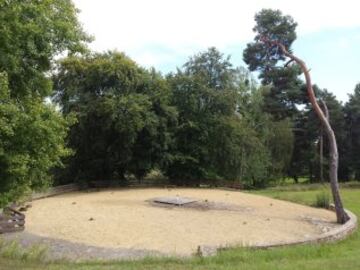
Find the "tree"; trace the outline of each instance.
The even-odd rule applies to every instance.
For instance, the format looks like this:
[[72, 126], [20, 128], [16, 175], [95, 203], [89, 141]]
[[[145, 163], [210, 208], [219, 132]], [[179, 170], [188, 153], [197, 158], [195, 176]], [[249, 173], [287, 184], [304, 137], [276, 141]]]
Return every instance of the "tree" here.
[[279, 61], [285, 60], [285, 57], [276, 46], [269, 48], [261, 41], [264, 35], [272, 39], [276, 37], [283, 44], [289, 49], [296, 38], [296, 34], [295, 30], [297, 26], [292, 17], [283, 15], [280, 10], [263, 9], [255, 15], [255, 20], [256, 24], [253, 30], [256, 34], [253, 42], [249, 43], [244, 51], [244, 60], [249, 66], [250, 71], [256, 70], [260, 71], [260, 77], [264, 82], [264, 84], [268, 84], [271, 80], [272, 74]]
[[[308, 96], [313, 108], [322, 124], [328, 137], [330, 152], [330, 165], [329, 174], [332, 192], [336, 210], [337, 220], [340, 223], [345, 223], [349, 218], [344, 209], [343, 208], [338, 185], [338, 153], [336, 140], [334, 132], [328, 120], [325, 116], [316, 99], [313, 88], [309, 71], [304, 62], [289, 51], [289, 47], [294, 39], [293, 28], [288, 28], [284, 26], [291, 26], [291, 19], [286, 16], [282, 16], [279, 11], [272, 12], [264, 10], [255, 16], [257, 22], [257, 26], [254, 29], [257, 33], [255, 40], [259, 45], [257, 47], [261, 48], [263, 51], [256, 56], [258, 61], [266, 61], [272, 69], [279, 60], [285, 60], [286, 56], [291, 62], [295, 62], [301, 69], [305, 76]], [[268, 20], [269, 13], [271, 22], [272, 23], [263, 24], [263, 22]]]
[[347, 136], [347, 148], [346, 146], [347, 152], [347, 163], [349, 167], [349, 173], [352, 179], [360, 179], [360, 159], [359, 155], [360, 151], [360, 84], [357, 84], [354, 89], [354, 93], [350, 95], [349, 101], [345, 105], [345, 113]]
[[[280, 157], [269, 145], [281, 142], [272, 137], [270, 130], [278, 129], [278, 124], [271, 119], [269, 115], [262, 113], [262, 89], [256, 86], [247, 71], [241, 68], [233, 68], [228, 57], [226, 57], [213, 47], [192, 57], [191, 57], [182, 70], [167, 77], [173, 93], [172, 104], [177, 107], [179, 113], [178, 124], [174, 131], [175, 143], [172, 149], [172, 162], [164, 169], [166, 174], [176, 183], [185, 184], [198, 184], [202, 181], [214, 182], [221, 181], [236, 181], [251, 186], [263, 186], [269, 181], [270, 175], [276, 171], [270, 169], [271, 162], [277, 163], [277, 171], [283, 170], [286, 162], [281, 162], [285, 155]], [[291, 130], [280, 128], [285, 133]]]
[[[257, 71], [261, 80], [262, 85], [267, 86], [263, 92], [264, 97], [263, 108], [264, 112], [270, 114], [275, 121], [287, 121], [292, 128], [292, 135], [293, 146], [290, 148], [295, 150], [289, 152], [293, 153], [288, 166], [288, 175], [292, 177], [297, 181], [299, 175], [304, 175], [308, 164], [301, 161], [304, 156], [308, 156], [311, 151], [310, 142], [304, 132], [304, 128], [300, 125], [304, 123], [304, 116], [300, 105], [306, 104], [306, 88], [303, 82], [298, 78], [302, 71], [296, 66], [291, 66], [283, 67], [277, 63], [284, 60], [283, 56], [279, 54], [277, 49], [268, 50], [260, 41], [261, 36], [257, 34], [254, 42], [248, 43], [246, 48], [243, 53], [243, 59], [251, 71]], [[263, 9], [255, 15], [256, 24], [253, 30], [257, 33], [262, 32], [275, 34], [285, 41], [290, 49], [296, 38], [296, 31], [297, 23], [289, 16], [283, 16], [280, 10]]]
[[44, 103], [44, 98], [51, 93], [52, 85], [49, 75], [53, 67], [53, 60], [56, 55], [67, 52], [72, 53], [85, 51], [88, 38], [81, 28], [76, 16], [76, 9], [70, 0], [28, 1], [13, 0], [15, 1], [0, 1], [0, 93], [1, 97], [0, 106], [0, 199], [0, 207], [22, 196], [26, 191], [47, 186], [51, 184], [51, 176], [49, 171], [56, 166], [61, 166], [61, 158], [69, 155], [71, 151], [65, 147], [65, 140], [68, 127], [72, 122], [71, 117], [65, 118], [50, 104]]
[[[232, 68], [228, 58], [224, 59], [223, 55], [214, 48], [210, 49], [191, 58], [184, 66], [184, 71], [178, 70], [177, 74], [170, 74], [167, 78], [173, 93], [172, 103], [177, 109], [179, 113], [178, 121], [178, 125], [174, 131], [175, 140], [175, 144], [172, 150], [172, 162], [164, 168], [166, 174], [174, 181], [179, 181], [183, 184], [196, 184], [200, 180], [213, 179], [211, 180], [222, 178], [219, 174], [219, 169], [216, 165], [216, 157], [210, 153], [211, 149], [211, 143], [215, 143], [215, 138], [219, 144], [219, 139], [225, 137], [221, 136], [216, 138], [216, 133], [219, 126], [233, 116], [236, 108], [236, 91], [230, 87], [232, 75]], [[227, 131], [232, 129], [229, 125]]]
[[[330, 123], [334, 131], [339, 149], [339, 179], [344, 180], [348, 179], [346, 155], [347, 150], [346, 147], [346, 130], [344, 114], [342, 105], [333, 94], [329, 92], [325, 89], [321, 89], [314, 85], [314, 90], [320, 101], [320, 105], [326, 117], [327, 112]], [[315, 112], [311, 108], [311, 104], [308, 104], [306, 108], [308, 119], [307, 124], [304, 128], [309, 129], [309, 138], [316, 146], [316, 150], [312, 151], [313, 167], [313, 178], [319, 180], [320, 178], [320, 182], [328, 181], [330, 179], [322, 173], [323, 169], [328, 169], [329, 163], [326, 157], [329, 156], [329, 144], [324, 132], [324, 128], [318, 118]]]
[[[243, 120], [247, 122], [250, 127], [256, 131], [256, 135], [264, 147], [268, 157], [267, 164], [262, 158], [261, 162], [265, 162], [266, 166], [266, 178], [256, 180], [258, 185], [264, 186], [271, 180], [277, 179], [283, 177], [286, 173], [290, 165], [290, 161], [292, 156], [294, 140], [292, 129], [292, 123], [288, 119], [278, 120], [273, 120], [277, 118], [264, 110], [265, 104], [267, 100], [266, 95], [270, 88], [269, 86], [263, 86], [259, 87], [252, 82], [253, 80], [247, 70], [247, 73], [243, 74], [243, 79], [239, 82], [240, 88], [240, 100], [238, 103], [238, 111], [241, 115]], [[257, 164], [253, 160], [252, 163]]]
[[288, 171], [288, 175], [293, 178], [297, 184], [299, 176], [309, 176], [311, 182], [313, 180], [312, 177], [314, 169], [313, 167], [314, 145], [313, 134], [318, 131], [309, 128], [309, 112], [306, 110], [301, 110], [295, 119], [292, 128], [293, 128], [294, 140], [293, 153]]
[[212, 89], [221, 90], [227, 90], [231, 88], [231, 84], [233, 80], [233, 72], [232, 65], [230, 62], [230, 56], [226, 57], [215, 48], [211, 46], [208, 50], [198, 54], [192, 57], [190, 57], [189, 61], [184, 64], [184, 72], [186, 75], [195, 76], [200, 80], [208, 87]]
[[289, 119], [294, 120], [299, 116], [299, 105], [304, 104], [305, 95], [304, 90], [304, 86], [303, 82], [299, 79], [300, 71], [296, 66], [292, 66], [287, 68], [281, 67], [277, 67], [267, 72], [267, 80], [263, 80], [262, 83], [269, 86], [268, 91], [264, 92], [264, 99], [265, 97], [264, 108], [265, 112], [270, 113], [277, 120]]
[[37, 96], [44, 97], [50, 95], [52, 90], [52, 86], [51, 79], [47, 73], [51, 69], [55, 56], [65, 52], [72, 54], [86, 51], [86, 42], [91, 39], [84, 33], [77, 19], [77, 11], [71, 0], [26, 1], [18, 0], [0, 1], [0, 71], [6, 71], [8, 76], [9, 86], [11, 97]]
[[29, 192], [33, 189], [37, 189], [49, 186], [51, 182], [51, 176], [48, 171], [54, 167], [62, 165], [61, 158], [70, 155], [71, 151], [65, 147], [65, 141], [69, 126], [73, 121], [70, 119], [64, 119], [60, 113], [56, 111], [54, 107], [43, 103], [36, 99], [25, 102], [20, 102], [10, 98], [10, 93], [7, 83], [6, 75], [1, 72], [0, 81], [0, 167], [0, 207], [5, 205], [9, 202], [21, 198], [25, 193]]
[[69, 159], [69, 168], [65, 171], [65, 176], [83, 182], [103, 180], [124, 180], [127, 174], [134, 174], [139, 180], [154, 167], [159, 167], [168, 162], [169, 158], [167, 149], [172, 142], [170, 127], [176, 124], [176, 109], [169, 105], [170, 93], [166, 81], [154, 70], [148, 71], [140, 67], [124, 54], [116, 52], [109, 52], [101, 54], [96, 53], [81, 57], [70, 57], [62, 60], [58, 68], [58, 72], [54, 78], [56, 92], [54, 98], [60, 105], [64, 114], [75, 113], [78, 121], [71, 129], [69, 137], [70, 145], [77, 153]]

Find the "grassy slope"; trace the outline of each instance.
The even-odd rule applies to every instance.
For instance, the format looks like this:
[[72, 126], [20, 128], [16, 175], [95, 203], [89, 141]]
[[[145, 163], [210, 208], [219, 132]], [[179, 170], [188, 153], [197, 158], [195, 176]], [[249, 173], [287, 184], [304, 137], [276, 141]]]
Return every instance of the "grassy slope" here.
[[[310, 245], [284, 248], [277, 248], [269, 250], [253, 250], [241, 248], [225, 251], [214, 257], [204, 259], [198, 258], [184, 260], [172, 259], [146, 259], [141, 261], [127, 262], [95, 263], [95, 262], [76, 264], [70, 264], [61, 262], [52, 264], [43, 264], [33, 260], [15, 258], [11, 258], [11, 254], [5, 257], [0, 257], [0, 269], [49, 269], [51, 270], [58, 269], [86, 270], [103, 269], [206, 269], [282, 269], [297, 270], [312, 269], [316, 270], [325, 269], [360, 269], [360, 235], [358, 231], [345, 240], [335, 244]], [[256, 192], [258, 194], [309, 204], [313, 203], [320, 190], [297, 191], [274, 189], [270, 189]], [[360, 217], [360, 189], [343, 189], [342, 193], [346, 207]]]

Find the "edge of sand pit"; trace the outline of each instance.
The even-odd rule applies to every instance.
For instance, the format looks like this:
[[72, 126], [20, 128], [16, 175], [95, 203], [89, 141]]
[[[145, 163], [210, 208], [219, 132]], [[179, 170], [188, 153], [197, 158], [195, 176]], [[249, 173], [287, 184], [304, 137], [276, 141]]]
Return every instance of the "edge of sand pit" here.
[[[163, 253], [151, 250], [140, 250], [121, 248], [106, 248], [77, 243], [59, 239], [49, 238], [25, 232], [18, 232], [20, 233], [5, 234], [0, 238], [10, 243], [14, 240], [21, 245], [25, 250], [35, 245], [39, 245], [48, 247], [45, 259], [47, 261], [52, 261], [62, 259], [79, 262], [80, 261], [103, 260], [139, 260], [149, 256], [156, 257], [180, 257], [182, 258], [190, 256]], [[358, 222], [356, 215], [347, 210], [345, 211], [349, 214], [350, 220], [346, 223], [333, 229], [328, 232], [305, 240], [301, 240], [280, 242], [257, 243], [250, 245], [245, 245], [241, 247], [253, 249], [263, 249], [298, 245], [323, 243], [330, 242], [335, 242], [343, 239], [356, 230]], [[206, 257], [215, 255], [220, 251], [238, 247], [240, 245], [230, 245], [226, 246], [199, 246], [193, 255]]]
[[[0, 239], [10, 242], [14, 240], [26, 249], [34, 245], [43, 244], [48, 247], [48, 252], [45, 260], [53, 261], [60, 258], [72, 261], [107, 260], [128, 260], [139, 259], [150, 256], [159, 257], [189, 257], [189, 255], [173, 254], [163, 253], [151, 250], [136, 250], [123, 248], [119, 249], [105, 248], [76, 243], [69, 241], [58, 239], [44, 237], [24, 232], [0, 235]], [[233, 248], [240, 247], [259, 249], [263, 249], [288, 246], [331, 242], [335, 242], [345, 238], [356, 230], [358, 223], [357, 216], [347, 209], [346, 211], [351, 219], [344, 224], [331, 229], [330, 231], [309, 238], [290, 241], [264, 242], [260, 242], [248, 244], [241, 244], [237, 243], [225, 245], [211, 246], [199, 245], [192, 255], [200, 256], [211, 256], [215, 255], [220, 251]], [[70, 189], [59, 194], [50, 193], [50, 197], [74, 191]], [[49, 197], [49, 193], [48, 195], [38, 199]]]
[[[304, 240], [285, 241], [257, 243], [248, 245], [241, 246], [247, 248], [260, 249], [264, 249], [280, 247], [292, 246], [297, 245], [312, 244], [327, 243], [339, 241], [344, 239], [348, 236], [352, 234], [357, 228], [358, 224], [358, 220], [356, 215], [349, 210], [345, 209], [350, 218], [346, 223], [338, 227], [334, 228], [327, 232]], [[215, 255], [219, 251], [240, 247], [239, 245], [230, 245], [226, 246], [198, 246], [198, 254], [204, 256], [210, 256]]]

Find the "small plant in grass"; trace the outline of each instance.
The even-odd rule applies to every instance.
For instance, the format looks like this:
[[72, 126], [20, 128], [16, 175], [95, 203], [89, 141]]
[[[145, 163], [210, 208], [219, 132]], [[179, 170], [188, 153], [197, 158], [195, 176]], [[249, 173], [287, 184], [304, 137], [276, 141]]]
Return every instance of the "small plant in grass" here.
[[0, 251], [0, 255], [7, 258], [17, 259], [17, 258], [21, 257], [22, 251], [19, 244], [15, 241], [13, 241], [9, 243], [2, 242]]
[[46, 259], [48, 250], [47, 251], [47, 247], [45, 245], [41, 245], [37, 244], [38, 245], [34, 245], [24, 251], [22, 255], [22, 259], [24, 260], [39, 261], [43, 261]]
[[330, 206], [330, 197], [328, 192], [324, 191], [322, 191], [316, 195], [316, 200], [314, 204], [314, 206], [321, 208], [326, 208], [327, 210]]
[[33, 245], [27, 248], [23, 248], [17, 241], [5, 242], [6, 241], [0, 239], [0, 257], [1, 257], [18, 260], [38, 261], [42, 261], [45, 260], [47, 253], [47, 247], [43, 245]]

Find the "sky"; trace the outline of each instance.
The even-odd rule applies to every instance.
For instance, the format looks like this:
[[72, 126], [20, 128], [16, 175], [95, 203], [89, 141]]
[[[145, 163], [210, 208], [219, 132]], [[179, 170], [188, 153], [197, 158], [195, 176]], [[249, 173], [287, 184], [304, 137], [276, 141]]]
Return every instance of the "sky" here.
[[280, 9], [285, 15], [291, 15], [298, 24], [297, 31], [298, 38], [293, 45], [294, 52], [306, 62], [311, 71], [312, 79], [319, 87], [327, 89], [345, 103], [348, 99], [348, 94], [352, 93], [356, 84], [360, 82], [360, 2], [356, 0], [320, 0], [314, 1], [304, 0], [300, 1], [278, 0], [158, 0], [103, 0], [99, 1], [79, 0], [72, 0], [80, 11], [79, 18], [86, 32], [94, 36], [95, 40], [90, 44], [90, 48], [96, 51], [118, 50], [124, 52], [140, 65], [146, 67], [154, 67], [165, 74], [183, 65], [191, 56], [214, 46], [226, 55], [231, 55], [231, 61], [234, 66], [246, 66], [242, 59], [242, 53], [247, 43], [253, 40], [254, 14], [263, 8]]

